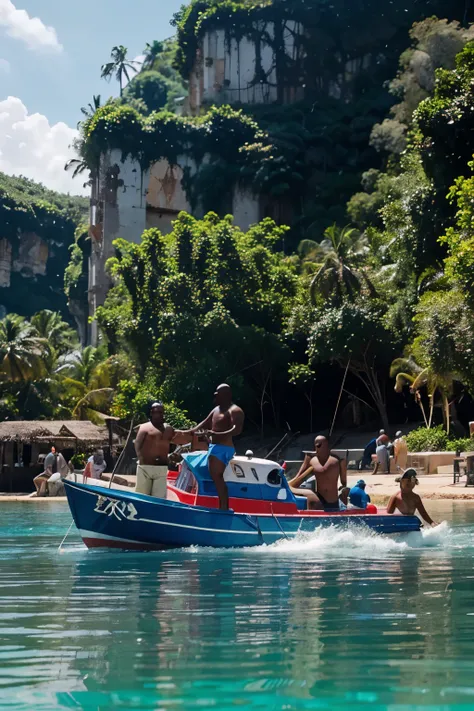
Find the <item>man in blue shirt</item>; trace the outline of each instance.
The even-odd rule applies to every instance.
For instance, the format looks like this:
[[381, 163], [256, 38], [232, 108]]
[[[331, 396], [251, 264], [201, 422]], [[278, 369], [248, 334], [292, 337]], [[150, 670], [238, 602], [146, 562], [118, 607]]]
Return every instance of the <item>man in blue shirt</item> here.
[[349, 499], [350, 503], [354, 506], [359, 509], [365, 509], [370, 501], [370, 496], [366, 493], [365, 489], [366, 485], [365, 481], [359, 480], [356, 485], [350, 490]]

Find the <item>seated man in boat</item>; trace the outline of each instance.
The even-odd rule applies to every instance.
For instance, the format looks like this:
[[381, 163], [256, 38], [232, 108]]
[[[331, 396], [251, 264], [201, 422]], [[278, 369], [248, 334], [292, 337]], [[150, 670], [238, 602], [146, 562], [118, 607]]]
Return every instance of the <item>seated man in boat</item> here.
[[[347, 465], [345, 460], [341, 460], [336, 456], [331, 454], [328, 439], [322, 435], [315, 437], [315, 453], [306, 453], [304, 461], [297, 474], [289, 483], [291, 491], [297, 496], [305, 496], [308, 500], [308, 509], [314, 510], [335, 511], [340, 510], [339, 491], [339, 478], [344, 491], [347, 486]], [[299, 488], [306, 479], [314, 475], [316, 480], [316, 491]]]
[[397, 511], [403, 515], [412, 516], [418, 512], [423, 520], [430, 525], [438, 525], [431, 518], [427, 512], [423, 504], [420, 496], [413, 491], [418, 482], [416, 470], [412, 468], [406, 470], [402, 476], [395, 480], [400, 483], [400, 491], [392, 496], [387, 507], [387, 514], [393, 514]]
[[160, 402], [154, 402], [150, 409], [150, 421], [140, 426], [135, 442], [135, 447], [138, 459], [136, 475], [137, 479], [135, 492], [166, 499], [168, 467], [168, 459], [171, 444], [185, 444], [192, 441], [192, 437], [181, 431], [175, 431], [171, 425], [164, 423], [164, 405]]
[[220, 384], [214, 394], [216, 406], [204, 421], [194, 428], [184, 433], [191, 436], [198, 432], [203, 431], [212, 439], [208, 452], [208, 469], [216, 487], [219, 499], [219, 509], [224, 510], [229, 510], [229, 502], [228, 489], [224, 479], [224, 472], [228, 465], [235, 455], [233, 437], [238, 436], [242, 431], [245, 417], [242, 409], [232, 402], [232, 392], [230, 386], [226, 384]]

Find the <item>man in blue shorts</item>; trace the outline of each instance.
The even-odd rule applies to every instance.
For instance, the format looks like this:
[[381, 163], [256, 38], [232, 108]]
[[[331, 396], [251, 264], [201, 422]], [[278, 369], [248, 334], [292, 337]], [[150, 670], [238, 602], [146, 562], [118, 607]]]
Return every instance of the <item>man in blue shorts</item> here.
[[235, 454], [233, 438], [242, 432], [244, 421], [244, 411], [232, 402], [232, 392], [230, 386], [226, 384], [220, 384], [214, 394], [216, 406], [202, 423], [185, 433], [192, 434], [203, 431], [212, 439], [208, 452], [208, 464], [209, 472], [215, 484], [219, 498], [219, 509], [224, 510], [229, 510], [229, 502], [228, 489], [224, 479], [225, 470]]

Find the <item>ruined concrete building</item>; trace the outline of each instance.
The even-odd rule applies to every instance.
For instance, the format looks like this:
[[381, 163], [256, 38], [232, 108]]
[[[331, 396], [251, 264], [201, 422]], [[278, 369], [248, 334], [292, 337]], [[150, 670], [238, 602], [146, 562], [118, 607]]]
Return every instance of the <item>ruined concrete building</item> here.
[[[113, 150], [102, 158], [99, 176], [92, 189], [91, 227], [92, 249], [89, 276], [89, 312], [91, 317], [103, 302], [110, 287], [110, 280], [105, 270], [106, 260], [113, 255], [113, 241], [120, 237], [139, 243], [143, 230], [154, 227], [159, 228], [165, 234], [171, 231], [171, 223], [183, 209], [200, 217], [199, 205], [193, 211], [183, 186], [183, 177], [186, 171], [191, 178], [197, 167], [189, 157], [180, 156], [175, 166], [162, 159], [143, 172], [138, 162], [130, 157], [122, 161], [121, 151]], [[226, 38], [224, 30], [206, 32], [201, 39], [189, 81], [189, 95], [183, 111], [188, 115], [198, 115], [212, 104], [222, 105], [227, 103], [254, 104], [272, 103], [278, 100], [289, 103], [300, 99], [302, 90], [295, 87], [285, 88], [282, 95], [279, 88], [278, 65], [273, 49], [259, 39], [253, 41], [245, 36], [240, 41]], [[244, 230], [268, 214], [265, 204], [255, 195], [235, 188], [231, 208], [237, 225]], [[302, 28], [291, 21], [284, 36], [285, 50], [293, 60], [299, 50], [296, 39]], [[269, 23], [259, 29], [259, 37], [265, 32], [272, 34], [274, 27]], [[97, 341], [97, 331], [93, 324], [91, 336], [92, 343]], [[266, 81], [260, 81], [257, 75], [263, 73]]]

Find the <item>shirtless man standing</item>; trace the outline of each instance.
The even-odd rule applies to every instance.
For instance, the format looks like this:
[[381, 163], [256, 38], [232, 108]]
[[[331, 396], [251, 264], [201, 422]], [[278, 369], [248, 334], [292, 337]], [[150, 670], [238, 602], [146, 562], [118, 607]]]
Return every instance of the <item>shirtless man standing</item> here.
[[227, 486], [224, 480], [224, 473], [226, 468], [235, 455], [235, 450], [232, 438], [242, 433], [244, 421], [244, 411], [232, 402], [232, 392], [230, 386], [226, 384], [220, 384], [214, 394], [216, 406], [204, 421], [194, 428], [184, 433], [186, 435], [192, 435], [203, 430], [212, 439], [208, 452], [208, 464], [209, 472], [215, 484], [219, 498], [219, 509], [224, 510], [229, 510], [229, 499]]
[[169, 425], [164, 422], [164, 407], [162, 403], [156, 401], [150, 408], [150, 421], [140, 426], [135, 442], [135, 447], [138, 458], [137, 470], [136, 474], [137, 479], [135, 492], [166, 499], [168, 466], [168, 458], [171, 443], [177, 443], [181, 444], [189, 442], [191, 438], [181, 431], [176, 431]]
[[[289, 483], [291, 491], [298, 496], [305, 496], [308, 500], [308, 509], [329, 511], [340, 510], [338, 486], [340, 477], [343, 488], [347, 486], [347, 467], [346, 462], [331, 454], [327, 438], [323, 436], [316, 436], [314, 444], [316, 453], [306, 453], [304, 461], [298, 473]], [[316, 476], [316, 493], [308, 489], [302, 489], [298, 488], [306, 479], [312, 475]]]
[[397, 510], [403, 515], [410, 516], [415, 515], [417, 511], [424, 521], [431, 525], [438, 525], [430, 517], [425, 508], [419, 495], [414, 493], [414, 488], [418, 483], [418, 481], [415, 469], [411, 468], [406, 470], [402, 476], [395, 480], [400, 483], [400, 491], [392, 496], [387, 507], [387, 514], [394, 514]]

